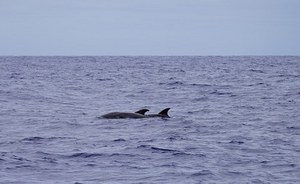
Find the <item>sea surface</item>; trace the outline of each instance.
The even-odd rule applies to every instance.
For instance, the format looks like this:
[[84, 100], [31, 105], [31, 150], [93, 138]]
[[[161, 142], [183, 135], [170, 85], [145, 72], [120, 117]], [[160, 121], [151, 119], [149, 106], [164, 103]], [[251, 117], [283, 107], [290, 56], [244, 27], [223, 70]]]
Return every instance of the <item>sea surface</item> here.
[[[300, 57], [244, 57], [239, 57], [0, 57], [0, 184], [99, 184], [150, 184], [154, 183], [187, 184], [211, 184], [216, 183], [235, 184], [300, 184]], [[154, 118], [138, 119], [104, 119], [98, 118], [103, 114], [114, 111], [133, 112], [143, 108], [149, 108], [151, 113], [156, 113], [170, 106], [169, 119]]]

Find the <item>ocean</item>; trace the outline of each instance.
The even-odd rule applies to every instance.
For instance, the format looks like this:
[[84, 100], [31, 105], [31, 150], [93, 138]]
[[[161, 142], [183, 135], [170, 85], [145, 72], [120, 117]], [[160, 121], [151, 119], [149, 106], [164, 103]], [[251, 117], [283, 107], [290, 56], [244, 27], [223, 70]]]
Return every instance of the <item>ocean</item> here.
[[[199, 57], [178, 56], [166, 57], [40, 57], [2, 57], [0, 59], [0, 184], [67, 184], [92, 184], [96, 183], [123, 184], [147, 184], [158, 183], [183, 184], [243, 183], [266, 184], [292, 184], [300, 183], [300, 57], [257, 56]], [[168, 119], [155, 118], [137, 119], [106, 119], [98, 118], [103, 114], [114, 111], [133, 112], [146, 107], [152, 113], [157, 113], [167, 107], [171, 108]]]

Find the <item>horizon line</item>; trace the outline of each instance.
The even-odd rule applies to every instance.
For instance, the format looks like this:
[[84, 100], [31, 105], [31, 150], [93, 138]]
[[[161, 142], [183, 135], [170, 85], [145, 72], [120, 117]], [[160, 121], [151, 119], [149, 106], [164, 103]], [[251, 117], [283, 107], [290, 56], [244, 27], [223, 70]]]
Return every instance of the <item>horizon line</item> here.
[[0, 55], [0, 57], [300, 57], [300, 55]]

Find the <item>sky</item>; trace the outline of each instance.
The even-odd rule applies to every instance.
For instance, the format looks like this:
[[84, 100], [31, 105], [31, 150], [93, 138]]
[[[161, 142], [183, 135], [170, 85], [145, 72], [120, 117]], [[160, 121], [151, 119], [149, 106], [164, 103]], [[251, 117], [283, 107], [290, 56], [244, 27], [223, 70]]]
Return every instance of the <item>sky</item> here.
[[0, 56], [62, 56], [80, 56], [84, 55], [103, 56], [127, 55], [131, 56], [142, 55], [160, 55], [197, 55], [201, 56], [216, 55], [300, 55], [300, 0], [0, 0]]

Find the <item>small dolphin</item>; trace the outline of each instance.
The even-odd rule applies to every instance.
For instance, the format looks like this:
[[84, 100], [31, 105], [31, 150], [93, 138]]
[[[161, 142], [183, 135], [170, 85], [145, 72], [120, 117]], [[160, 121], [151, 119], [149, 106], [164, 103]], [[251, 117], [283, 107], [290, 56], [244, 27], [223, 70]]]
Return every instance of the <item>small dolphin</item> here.
[[127, 112], [113, 112], [105, 114], [101, 116], [102, 118], [111, 119], [122, 119], [129, 118], [133, 119], [144, 118], [150, 118], [159, 117], [166, 118], [170, 118], [169, 114], [168, 116], [168, 110], [169, 112], [170, 108], [166, 108], [157, 114], [144, 114], [150, 110], [146, 109], [142, 109], [133, 113]]
[[145, 113], [150, 110], [147, 109], [142, 109], [133, 113], [127, 112], [113, 112], [105, 114], [101, 116], [102, 118], [111, 119], [116, 119], [133, 118], [133, 119], [140, 118], [146, 118]]
[[170, 116], [168, 114], [168, 110], [169, 112], [170, 108], [167, 108], [163, 110], [157, 114], [148, 114], [144, 116], [147, 116], [148, 118], [155, 117], [170, 118]]
[[140, 114], [145, 115], [145, 113], [149, 111], [148, 109], [141, 109], [141, 110], [134, 112]]

